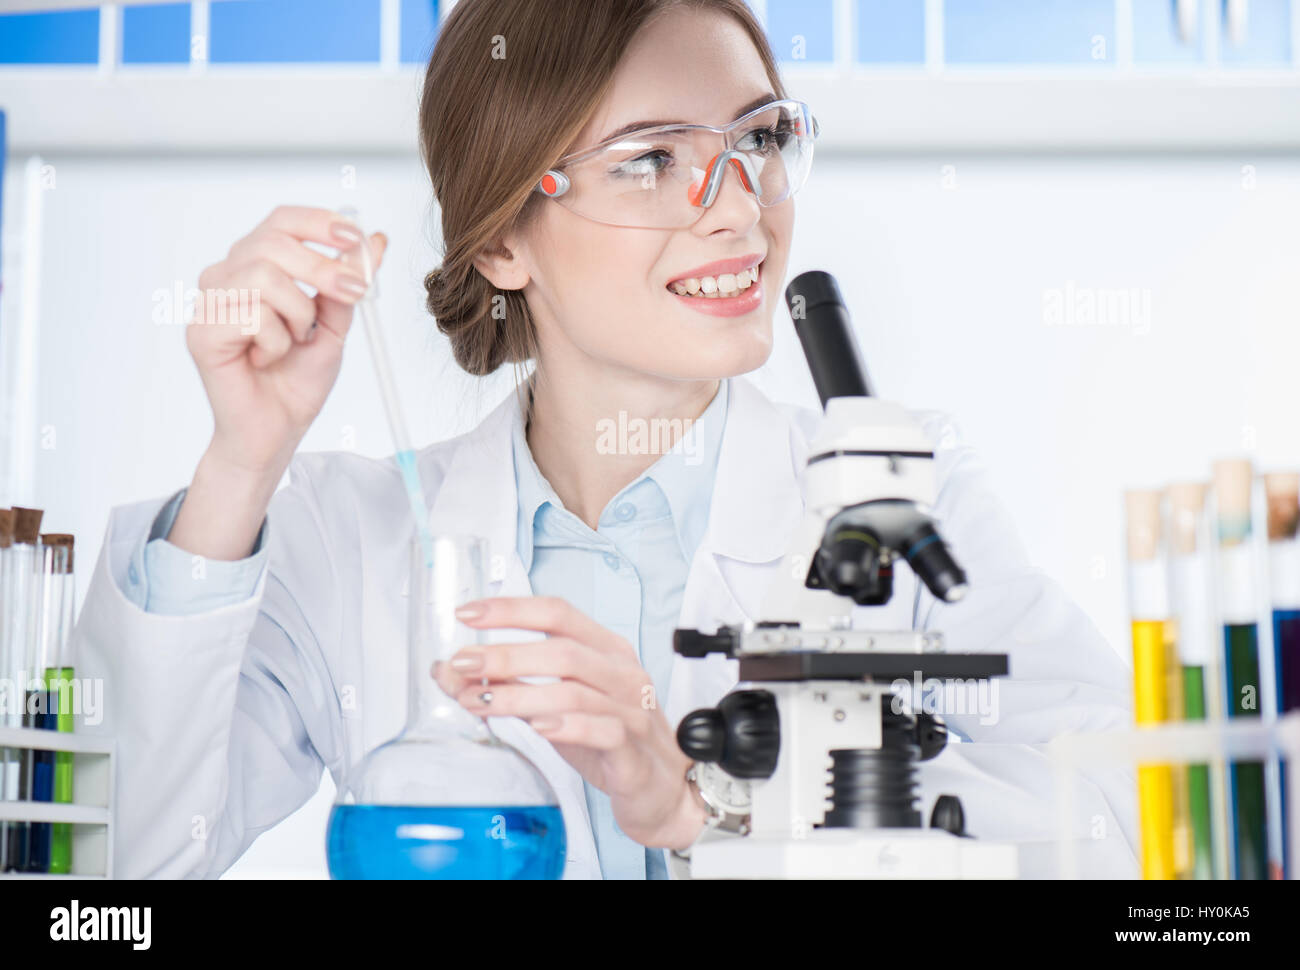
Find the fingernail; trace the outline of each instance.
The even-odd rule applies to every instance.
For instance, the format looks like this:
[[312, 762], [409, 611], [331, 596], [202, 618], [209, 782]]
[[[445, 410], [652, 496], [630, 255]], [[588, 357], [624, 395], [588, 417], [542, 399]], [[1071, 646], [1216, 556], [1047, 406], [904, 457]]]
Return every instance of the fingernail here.
[[539, 732], [551, 730], [555, 730], [561, 727], [563, 722], [562, 718], [555, 716], [540, 716], [533, 719], [529, 722], [533, 728]]
[[362, 241], [362, 236], [360, 231], [350, 224], [336, 221], [331, 224], [331, 231], [333, 236], [337, 239], [354, 245]]
[[485, 612], [485, 608], [481, 603], [471, 602], [456, 608], [454, 612], [457, 619], [463, 620], [461, 621], [476, 619], [482, 616]]
[[357, 297], [365, 296], [367, 289], [364, 279], [348, 274], [339, 274], [336, 281], [338, 288], [344, 292]]
[[481, 669], [483, 665], [483, 659], [480, 655], [470, 654], [452, 658], [449, 665], [455, 670], [459, 672], [475, 672]]

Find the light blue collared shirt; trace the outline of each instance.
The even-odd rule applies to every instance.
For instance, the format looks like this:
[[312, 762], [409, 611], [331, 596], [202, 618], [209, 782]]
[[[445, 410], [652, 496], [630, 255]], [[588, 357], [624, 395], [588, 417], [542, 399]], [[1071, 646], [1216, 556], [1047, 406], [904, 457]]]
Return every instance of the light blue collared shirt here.
[[[594, 531], [565, 508], [532, 459], [522, 421], [516, 419], [512, 444], [518, 499], [517, 548], [535, 595], [560, 596], [633, 645], [661, 700], [668, 697], [672, 662], [672, 633], [678, 621], [689, 566], [705, 532], [730, 388], [725, 379], [710, 405], [676, 445], [607, 503]], [[268, 558], [265, 521], [249, 557], [232, 563], [195, 557], [166, 541], [187, 490], [180, 490], [163, 507], [131, 557], [124, 594], [140, 608], [156, 614], [190, 615], [241, 602], [252, 595]], [[608, 795], [584, 782], [603, 877], [611, 879], [668, 878], [663, 849], [645, 849], [617, 828]], [[661, 438], [635, 420], [612, 423], [613, 446], [630, 449], [651, 447]]]
[[147, 612], [168, 615], [190, 615], [215, 609], [248, 599], [253, 593], [269, 555], [266, 541], [267, 521], [263, 521], [250, 556], [238, 561], [213, 560], [191, 554], [166, 541], [188, 489], [183, 488], [166, 502], [156, 517], [149, 534], [136, 546], [129, 563], [127, 573], [126, 598]]
[[[673, 654], [671, 637], [678, 621], [689, 565], [705, 531], [727, 403], [728, 383], [723, 380], [714, 399], [681, 440], [607, 503], [594, 530], [566, 508], [537, 467], [527, 443], [522, 420], [515, 422], [513, 444], [518, 500], [517, 547], [534, 594], [561, 597], [632, 644], [661, 701], [668, 697]], [[646, 849], [617, 828], [608, 794], [583, 781], [603, 877], [607, 879], [668, 879], [663, 849]], [[611, 429], [615, 447], [643, 448], [657, 440], [652, 428], [620, 418]]]

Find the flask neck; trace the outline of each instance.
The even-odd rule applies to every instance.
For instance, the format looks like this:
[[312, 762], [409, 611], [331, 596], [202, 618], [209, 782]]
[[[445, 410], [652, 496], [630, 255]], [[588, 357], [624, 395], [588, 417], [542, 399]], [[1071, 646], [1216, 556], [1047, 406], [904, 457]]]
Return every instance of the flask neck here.
[[458, 648], [452, 644], [446, 650], [438, 648], [438, 638], [418, 635], [411, 637], [408, 702], [408, 708], [404, 734], [408, 736], [426, 735], [443, 731], [450, 725], [465, 733], [476, 735], [488, 731], [482, 719], [466, 710], [442, 689], [433, 674], [434, 664], [439, 661], [446, 662]]
[[458, 547], [445, 538], [435, 542], [435, 562], [426, 562], [417, 543], [412, 552], [411, 611], [408, 632], [409, 665], [407, 717], [404, 732], [407, 736], [446, 732], [449, 727], [464, 736], [476, 738], [491, 736], [484, 720], [466, 710], [442, 689], [433, 673], [436, 663], [446, 663], [463, 647], [478, 642], [480, 634], [455, 618], [455, 607], [467, 599], [481, 595], [481, 580], [475, 568], [483, 556], [477, 546]]

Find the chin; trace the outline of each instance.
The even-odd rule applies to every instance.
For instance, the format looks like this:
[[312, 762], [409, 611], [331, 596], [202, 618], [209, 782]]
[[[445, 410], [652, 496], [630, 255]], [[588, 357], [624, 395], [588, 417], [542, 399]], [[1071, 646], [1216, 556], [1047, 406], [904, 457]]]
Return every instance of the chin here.
[[684, 351], [658, 357], [657, 365], [650, 365], [662, 375], [681, 380], [713, 380], [743, 375], [758, 369], [766, 362], [772, 351], [771, 327], [769, 323], [762, 326], [741, 328], [731, 332], [703, 337], [697, 334], [677, 345]]

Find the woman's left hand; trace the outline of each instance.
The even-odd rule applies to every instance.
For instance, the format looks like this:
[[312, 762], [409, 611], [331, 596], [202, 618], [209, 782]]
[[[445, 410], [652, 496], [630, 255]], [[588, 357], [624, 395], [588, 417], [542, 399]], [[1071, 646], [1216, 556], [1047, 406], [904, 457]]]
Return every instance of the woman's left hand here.
[[[695, 840], [705, 821], [706, 807], [684, 779], [690, 760], [678, 747], [674, 734], [656, 700], [652, 680], [640, 664], [631, 644], [558, 597], [495, 597], [467, 604], [456, 611], [460, 621], [475, 629], [506, 628], [536, 630], [549, 634], [544, 640], [465, 647], [432, 671], [440, 686], [468, 710], [481, 716], [517, 716], [531, 724], [591, 784], [607, 793], [619, 828], [638, 843], [649, 847], [686, 848]], [[518, 681], [521, 676], [557, 676], [557, 682], [536, 684]]]

